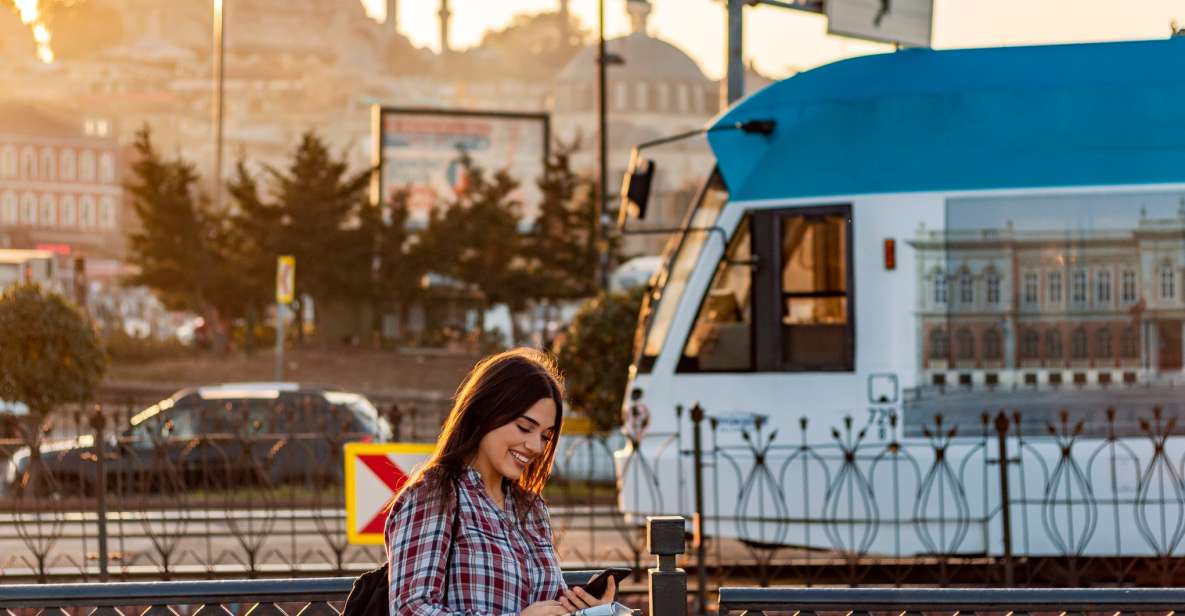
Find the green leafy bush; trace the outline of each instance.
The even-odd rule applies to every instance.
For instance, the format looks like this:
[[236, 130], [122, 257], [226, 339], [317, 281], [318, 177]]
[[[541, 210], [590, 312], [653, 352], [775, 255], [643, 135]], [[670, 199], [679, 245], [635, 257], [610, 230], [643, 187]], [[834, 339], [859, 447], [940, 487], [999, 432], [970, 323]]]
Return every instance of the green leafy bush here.
[[558, 362], [565, 376], [568, 399], [575, 412], [588, 416], [598, 430], [609, 430], [621, 425], [621, 411], [632, 353], [632, 345], [643, 293], [641, 289], [631, 293], [602, 294], [585, 302], [571, 323], [567, 336], [558, 347]]

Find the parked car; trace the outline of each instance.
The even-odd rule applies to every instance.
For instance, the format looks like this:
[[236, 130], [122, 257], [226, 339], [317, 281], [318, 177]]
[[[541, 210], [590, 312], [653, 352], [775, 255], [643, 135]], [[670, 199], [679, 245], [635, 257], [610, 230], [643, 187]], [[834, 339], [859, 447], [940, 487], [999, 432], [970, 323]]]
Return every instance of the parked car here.
[[[119, 431], [109, 433], [104, 443], [108, 489], [123, 492], [161, 492], [296, 483], [322, 484], [341, 481], [342, 473], [342, 443], [356, 441], [387, 441], [393, 437], [390, 424], [362, 394], [290, 383], [232, 383], [183, 390], [133, 415]], [[84, 435], [74, 440], [47, 444], [40, 449], [55, 493], [93, 493], [97, 478], [94, 436]], [[5, 484], [17, 494], [31, 455], [28, 447], [16, 451], [5, 470]]]

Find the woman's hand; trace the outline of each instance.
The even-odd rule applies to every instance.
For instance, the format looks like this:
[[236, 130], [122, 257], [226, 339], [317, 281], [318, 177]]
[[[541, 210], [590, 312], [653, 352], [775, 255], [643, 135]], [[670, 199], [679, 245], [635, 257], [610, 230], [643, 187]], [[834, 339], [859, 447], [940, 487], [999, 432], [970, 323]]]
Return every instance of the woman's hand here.
[[606, 604], [611, 602], [615, 599], [616, 583], [614, 578], [610, 577], [607, 584], [605, 592], [600, 598], [595, 597], [587, 592], [581, 587], [576, 587], [566, 590], [561, 598], [561, 602], [568, 612], [574, 612], [589, 607]]
[[570, 611], [561, 601], [555, 601], [549, 600], [534, 603], [525, 608], [520, 614], [520, 616], [562, 616]]

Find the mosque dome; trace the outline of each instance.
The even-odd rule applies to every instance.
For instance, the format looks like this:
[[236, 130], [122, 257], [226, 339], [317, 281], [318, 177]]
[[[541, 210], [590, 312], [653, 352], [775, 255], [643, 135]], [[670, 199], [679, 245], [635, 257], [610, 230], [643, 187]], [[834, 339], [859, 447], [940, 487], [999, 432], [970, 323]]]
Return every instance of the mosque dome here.
[[[647, 22], [651, 7], [647, 0], [628, 0], [627, 5], [632, 24], [632, 31], [629, 35], [606, 41], [606, 50], [609, 55], [620, 59], [621, 63], [610, 64], [608, 72], [610, 108], [639, 112], [713, 114], [716, 110], [716, 87], [689, 55], [674, 45], [648, 33]], [[598, 48], [595, 42], [581, 50], [556, 76], [556, 111], [589, 111], [595, 108], [594, 102]]]
[[[690, 81], [706, 83], [710, 81], [691, 57], [674, 45], [643, 32], [634, 32], [627, 36], [606, 41], [607, 53], [620, 57], [625, 63], [610, 65], [609, 72], [611, 79], [631, 80], [660, 79]], [[583, 48], [557, 76], [558, 82], [580, 82], [592, 80], [595, 76], [597, 44]]]

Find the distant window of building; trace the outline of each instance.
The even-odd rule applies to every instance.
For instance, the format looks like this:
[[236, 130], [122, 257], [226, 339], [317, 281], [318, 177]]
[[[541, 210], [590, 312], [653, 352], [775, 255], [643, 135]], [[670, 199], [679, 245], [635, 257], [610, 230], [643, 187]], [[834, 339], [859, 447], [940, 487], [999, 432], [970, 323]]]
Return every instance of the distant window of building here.
[[19, 221], [19, 210], [18, 199], [15, 193], [11, 191], [5, 191], [0, 197], [0, 224], [7, 225], [16, 225]]
[[942, 270], [937, 270], [934, 275], [933, 286], [934, 293], [933, 295], [934, 303], [941, 305], [946, 303], [948, 294], [947, 285], [947, 280], [945, 274]]
[[1051, 272], [1048, 276], [1048, 300], [1052, 303], [1061, 303], [1063, 294], [1063, 282], [1061, 272]]
[[74, 195], [64, 195], [59, 205], [59, 225], [63, 227], [73, 227], [77, 225], [77, 203]]
[[1039, 335], [1037, 331], [1032, 329], [1027, 329], [1022, 333], [1021, 344], [1021, 357], [1029, 359], [1035, 359], [1039, 357]]
[[1071, 355], [1073, 359], [1081, 360], [1088, 358], [1087, 335], [1084, 327], [1078, 327], [1071, 333]]
[[671, 110], [671, 97], [669, 84], [665, 83], [659, 83], [657, 86], [657, 105], [655, 111], [662, 113], [669, 113]]
[[703, 104], [703, 98], [704, 94], [702, 90], [695, 85], [691, 85], [691, 99], [690, 112], [694, 114], [698, 114], [702, 112]]
[[613, 107], [615, 111], [627, 111], [628, 103], [629, 94], [627, 85], [623, 83], [618, 83], [613, 85]]
[[993, 271], [987, 274], [986, 281], [986, 301], [990, 304], [995, 305], [1000, 303], [1001, 296], [1000, 289], [1001, 282], [1000, 275]]
[[956, 340], [958, 356], [959, 360], [971, 360], [975, 358], [974, 347], [974, 337], [968, 329], [964, 328], [958, 331], [956, 335]]
[[1063, 346], [1061, 332], [1055, 329], [1051, 329], [1046, 332], [1045, 341], [1045, 355], [1047, 359], [1055, 360], [1063, 358]]
[[648, 82], [640, 81], [635, 84], [634, 108], [639, 111], [650, 111], [649, 94]]
[[109, 230], [114, 229], [116, 225], [116, 211], [114, 198], [108, 197], [104, 197], [100, 200], [98, 212], [98, 219], [99, 225], [102, 229]]
[[1175, 297], [1175, 273], [1170, 264], [1163, 264], [1160, 270], [1160, 294], [1162, 299], [1171, 299]]
[[1134, 271], [1130, 270], [1124, 270], [1121, 275], [1121, 301], [1126, 304], [1134, 303], [1137, 297], [1136, 276]]
[[21, 197], [20, 214], [20, 224], [25, 225], [32, 226], [37, 224], [37, 208], [38, 202], [36, 196], [32, 193], [26, 193]]
[[61, 179], [67, 181], [74, 181], [77, 176], [77, 159], [73, 149], [66, 148], [61, 151], [59, 169]]
[[96, 208], [94, 200], [90, 195], [85, 195], [80, 199], [79, 212], [79, 226], [83, 228], [94, 228], [96, 221]]
[[1111, 271], [1106, 269], [1098, 271], [1096, 275], [1096, 303], [1100, 305], [1106, 305], [1111, 303], [1112, 291]]
[[947, 333], [941, 328], [936, 328], [930, 332], [930, 359], [946, 359], [949, 354], [949, 343]]
[[84, 131], [86, 135], [91, 136], [104, 137], [108, 135], [110, 131], [110, 125], [108, 121], [104, 119], [89, 119], [84, 122]]
[[79, 180], [85, 182], [94, 182], [96, 177], [96, 163], [94, 151], [84, 150], [81, 155], [79, 162]]
[[1024, 304], [1035, 305], [1039, 302], [1039, 285], [1038, 274], [1034, 272], [1026, 272], [1023, 277], [1024, 284], [1023, 287]]
[[1103, 327], [1095, 332], [1095, 356], [1100, 359], [1112, 357], [1112, 335], [1109, 328]]
[[999, 331], [993, 327], [984, 332], [983, 347], [983, 354], [985, 359], [990, 360], [998, 360], [1002, 359], [1002, 350], [1001, 337]]
[[115, 167], [113, 154], [108, 153], [103, 153], [99, 160], [99, 178], [101, 183], [112, 184], [115, 182]]
[[1128, 326], [1123, 329], [1121, 336], [1120, 345], [1121, 356], [1125, 358], [1138, 358], [1140, 354], [1139, 351], [1139, 337], [1136, 328], [1132, 326]]
[[18, 176], [18, 159], [15, 147], [11, 145], [6, 145], [0, 152], [0, 177], [14, 178]]
[[1077, 269], [1071, 273], [1071, 301], [1078, 305], [1082, 305], [1086, 303], [1087, 295], [1087, 275], [1085, 270]]
[[22, 150], [21, 156], [20, 175], [21, 179], [32, 180], [38, 178], [37, 158], [34, 149], [30, 147], [27, 147]]
[[974, 303], [974, 282], [970, 272], [964, 271], [959, 278], [959, 301], [963, 304], [970, 304]]
[[40, 206], [38, 219], [41, 226], [53, 226], [57, 224], [57, 207], [56, 200], [52, 194], [42, 194], [40, 201]]
[[56, 157], [51, 149], [45, 148], [41, 150], [40, 157], [41, 160], [40, 175], [43, 180], [53, 181], [57, 179], [57, 172]]
[[690, 109], [690, 98], [688, 85], [685, 83], [679, 83], [676, 88], [677, 111], [680, 113], [687, 113]]

